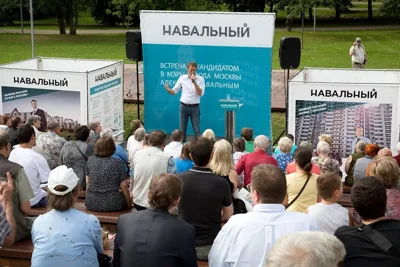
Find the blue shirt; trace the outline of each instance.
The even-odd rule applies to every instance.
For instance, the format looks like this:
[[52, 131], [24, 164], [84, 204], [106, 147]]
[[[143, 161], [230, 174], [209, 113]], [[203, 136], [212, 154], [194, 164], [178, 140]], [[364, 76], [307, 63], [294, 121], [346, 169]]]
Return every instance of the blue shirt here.
[[116, 150], [114, 154], [112, 156], [113, 158], [117, 158], [121, 159], [124, 163], [124, 166], [127, 173], [128, 169], [126, 165], [127, 162], [129, 161], [127, 153], [123, 147], [119, 145], [116, 145]]
[[194, 165], [193, 161], [189, 159], [175, 158], [175, 163], [177, 171], [177, 173], [180, 173], [185, 172], [190, 170]]
[[267, 254], [277, 240], [287, 234], [304, 231], [320, 231], [317, 222], [310, 216], [303, 213], [285, 211], [285, 207], [281, 204], [258, 204], [254, 206], [254, 212], [250, 212], [245, 214], [239, 214], [232, 216], [219, 233], [214, 242], [208, 258], [210, 267], [264, 267]]
[[[274, 151], [274, 155], [277, 155], [281, 153], [281, 152], [278, 146], [277, 146]], [[292, 145], [292, 148], [290, 153], [293, 154], [294, 154], [294, 152], [297, 148], [297, 146], [296, 145]]]
[[95, 216], [84, 213], [72, 208], [63, 212], [57, 211], [53, 209], [45, 214], [39, 216], [34, 222], [32, 230], [32, 240], [34, 245], [34, 249], [32, 257], [32, 267], [69, 267], [73, 266], [80, 267], [100, 267], [97, 258], [97, 254], [103, 252], [102, 241], [102, 231], [99, 221]]
[[294, 161], [292, 153], [282, 153], [278, 154], [274, 154], [273, 157], [277, 160], [279, 168], [286, 173], [286, 168], [288, 164]]

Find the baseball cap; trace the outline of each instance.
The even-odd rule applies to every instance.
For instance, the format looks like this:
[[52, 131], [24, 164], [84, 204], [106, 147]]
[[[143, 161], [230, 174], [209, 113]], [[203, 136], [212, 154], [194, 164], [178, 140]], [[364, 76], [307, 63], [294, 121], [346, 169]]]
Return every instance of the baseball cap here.
[[356, 41], [361, 41], [361, 39], [362, 38], [358, 37], [357, 36]]
[[[72, 168], [68, 168], [64, 165], [62, 165], [52, 170], [50, 173], [48, 181], [48, 188], [53, 194], [58, 195], [60, 196], [65, 195], [70, 192], [75, 188], [79, 181], [79, 179], [75, 173]], [[58, 191], [54, 188], [60, 185], [67, 186], [67, 190], [63, 191]]]

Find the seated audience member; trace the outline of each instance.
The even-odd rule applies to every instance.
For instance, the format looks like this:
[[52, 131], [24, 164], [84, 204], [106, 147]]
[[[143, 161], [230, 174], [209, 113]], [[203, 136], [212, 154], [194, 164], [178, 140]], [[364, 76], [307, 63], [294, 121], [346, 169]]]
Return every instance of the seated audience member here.
[[91, 211], [106, 212], [118, 211], [127, 207], [131, 209], [131, 204], [128, 187], [129, 183], [127, 174], [125, 170], [123, 161], [118, 158], [111, 157], [116, 151], [114, 140], [106, 137], [102, 137], [95, 143], [94, 155], [89, 158], [87, 165], [86, 190], [85, 206]]
[[46, 206], [46, 192], [41, 188], [41, 184], [47, 183], [50, 172], [48, 164], [45, 158], [31, 149], [36, 145], [36, 141], [35, 132], [32, 126], [28, 124], [25, 124], [18, 129], [18, 133], [17, 137], [19, 141], [20, 145], [12, 150], [9, 157], [10, 161], [17, 163], [23, 167], [27, 176], [32, 189], [34, 193], [34, 197], [30, 199], [30, 204], [32, 208], [37, 208]]
[[88, 142], [94, 145], [101, 137], [100, 136], [102, 131], [102, 127], [100, 122], [98, 121], [94, 121], [96, 122], [92, 122], [89, 124], [89, 128], [91, 133], [91, 135], [88, 141]]
[[355, 150], [356, 145], [360, 140], [364, 141], [368, 144], [371, 144], [371, 141], [367, 138], [363, 136], [364, 132], [363, 128], [359, 126], [356, 126], [355, 131], [355, 135], [356, 135], [352, 142], [351, 147], [352, 150], [350, 151], [354, 152]]
[[171, 141], [169, 144], [165, 146], [164, 151], [166, 153], [174, 158], [179, 158], [182, 152], [182, 147], [183, 135], [182, 131], [178, 130], [174, 130], [171, 135]]
[[163, 151], [166, 144], [167, 135], [163, 132], [159, 130], [155, 130], [149, 136], [149, 147], [143, 150], [137, 152], [134, 158], [134, 178], [131, 187], [134, 205], [137, 210], [142, 210], [150, 207], [148, 200], [148, 192], [152, 177], [160, 175], [162, 173], [175, 173], [177, 172], [174, 159]]
[[333, 234], [337, 228], [344, 225], [349, 226], [350, 224], [350, 214], [348, 210], [336, 202], [342, 197], [343, 192], [343, 188], [340, 176], [336, 173], [325, 173], [320, 175], [317, 179], [317, 188], [318, 194], [321, 198], [321, 202], [309, 207], [306, 212], [317, 221], [321, 231]]
[[390, 157], [394, 156], [392, 154], [392, 150], [391, 152], [390, 148], [386, 147], [381, 149], [380, 149], [377, 155], [378, 157], [382, 157], [386, 156]]
[[110, 129], [105, 129], [107, 130], [103, 130], [101, 134], [101, 137], [105, 137], [113, 140], [116, 148], [115, 153], [111, 156], [114, 158], [120, 159], [124, 164], [124, 168], [127, 173], [128, 169], [128, 161], [129, 163], [128, 155], [124, 148], [120, 145], [117, 145], [115, 142], [114, 136], [113, 135], [113, 131]]
[[334, 236], [330, 234], [321, 232], [302, 232], [298, 233], [290, 234], [283, 237], [276, 242], [268, 253], [266, 267], [337, 267], [341, 265], [346, 254], [346, 251], [343, 243]]
[[207, 129], [203, 132], [202, 136], [210, 140], [214, 143], [216, 140], [215, 134], [213, 130], [211, 129]]
[[[147, 135], [145, 130], [144, 128], [141, 128], [137, 129], [132, 137], [134, 138], [135, 142], [135, 143], [130, 145], [130, 149], [128, 151], [129, 156], [129, 160], [131, 164], [132, 167], [134, 159], [134, 158], [137, 151], [142, 150], [144, 147], [145, 140]], [[148, 136], [147, 138], [147, 146], [148, 144]]]
[[253, 140], [253, 129], [245, 127], [241, 129], [241, 136], [245, 141], [245, 151], [249, 153], [254, 152], [255, 150], [255, 144]]
[[213, 173], [226, 179], [230, 187], [231, 194], [235, 193], [238, 186], [238, 176], [235, 169], [231, 155], [232, 147], [229, 142], [224, 139], [221, 139], [214, 144], [214, 150], [211, 162], [210, 163], [210, 167]]
[[286, 181], [284, 173], [278, 167], [268, 164], [263, 164], [253, 168], [253, 176], [251, 190], [251, 197], [254, 207], [254, 211], [246, 214], [239, 214], [232, 217], [224, 226], [215, 240], [209, 255], [209, 263], [210, 267], [239, 266], [264, 267], [267, 253], [278, 239], [288, 234], [303, 231], [318, 231], [319, 229], [315, 220], [306, 214], [285, 211], [285, 207], [282, 204], [286, 194]]
[[[292, 155], [294, 152], [297, 148], [297, 147], [294, 143], [294, 136], [291, 134], [287, 134], [285, 137], [289, 138], [291, 140], [292, 144], [290, 152]], [[279, 147], [279, 143], [278, 145], [275, 149], [274, 152], [274, 156], [277, 155], [278, 155], [282, 152], [281, 151]]]
[[0, 115], [0, 130], [3, 130], [7, 132], [9, 129], [9, 125], [7, 125], [8, 120], [9, 122], [9, 117], [5, 115]]
[[268, 138], [264, 135], [260, 135], [255, 138], [254, 142], [255, 152], [251, 153], [245, 155], [240, 158], [235, 167], [237, 174], [244, 172], [244, 187], [251, 183], [251, 177], [252, 169], [256, 166], [260, 164], [270, 164], [278, 166], [277, 162], [273, 157], [269, 156], [266, 152], [269, 146], [269, 142]]
[[87, 164], [88, 158], [93, 155], [94, 145], [87, 142], [89, 136], [90, 130], [85, 124], [76, 128], [74, 134], [74, 138], [75, 140], [67, 142], [62, 149], [60, 153], [60, 164], [65, 165], [69, 168], [72, 168], [79, 179], [79, 184], [84, 188], [86, 176]]
[[286, 168], [289, 163], [293, 162], [293, 154], [291, 153], [292, 147], [293, 145], [291, 140], [287, 137], [282, 137], [279, 141], [278, 143], [279, 153], [274, 154], [274, 158], [277, 160], [279, 168], [283, 171], [286, 172]]
[[373, 161], [371, 167], [371, 175], [381, 181], [386, 189], [387, 199], [386, 209], [385, 216], [390, 219], [400, 219], [400, 190], [397, 186], [400, 174], [400, 172], [397, 163], [393, 158], [389, 157], [384, 157], [382, 158], [378, 158]]
[[[16, 228], [15, 241], [18, 241], [30, 236], [31, 231], [33, 222], [33, 218], [27, 218], [26, 216], [29, 212], [31, 208], [30, 201], [35, 196], [25, 172], [22, 166], [16, 163], [12, 162], [7, 159], [10, 154], [11, 148], [9, 141], [9, 137], [6, 132], [0, 130], [0, 177], [4, 177], [6, 177], [6, 173], [10, 173], [12, 178], [13, 184], [13, 194], [12, 199], [13, 205], [14, 217], [16, 224]], [[1, 182], [2, 178], [0, 178]]]
[[9, 134], [10, 129], [14, 128], [12, 126], [12, 121], [10, 117], [4, 115], [3, 117], [4, 123], [5, 126], [6, 124], [7, 128], [3, 129]]
[[[249, 153], [245, 151], [245, 140], [242, 138], [236, 138], [233, 140], [233, 144], [234, 152], [232, 156], [234, 165], [236, 166], [237, 163], [243, 155], [244, 155]], [[242, 170], [242, 173], [238, 174], [238, 176], [239, 184], [242, 185], [244, 184], [244, 174]]]
[[79, 189], [79, 179], [70, 167], [60, 166], [51, 171], [48, 184], [48, 204], [50, 211], [38, 217], [33, 224], [32, 235], [32, 240], [34, 247], [32, 258], [32, 267], [61, 267], [82, 266], [99, 267], [97, 255], [103, 252], [102, 241], [102, 230], [98, 219], [93, 215], [86, 214], [72, 207], [77, 200]]
[[66, 142], [66, 140], [58, 135], [60, 132], [60, 123], [56, 121], [51, 121], [47, 126], [47, 132], [40, 135], [37, 142], [37, 146], [42, 150], [47, 161], [50, 169], [53, 169], [59, 166], [59, 162], [60, 154], [61, 150]]
[[138, 129], [143, 128], [143, 125], [141, 121], [137, 119], [136, 119], [131, 122], [131, 130], [126, 140], [127, 141], [127, 145], [126, 149], [129, 151], [138, 141], [134, 136], [135, 133]]
[[364, 141], [360, 140], [356, 145], [355, 153], [351, 154], [348, 158], [345, 164], [345, 171], [347, 175], [345, 179], [345, 184], [351, 186], [354, 184], [354, 175], [353, 177], [354, 171], [354, 167], [358, 159], [363, 158], [365, 155], [365, 151], [367, 143]]
[[344, 261], [343, 267], [352, 266], [375, 267], [379, 266], [392, 267], [396, 267], [400, 266], [400, 220], [389, 219], [385, 217], [386, 203], [387, 203], [386, 190], [382, 182], [374, 177], [364, 177], [353, 185], [351, 193], [351, 201], [354, 208], [362, 219], [362, 225], [354, 227], [343, 226], [336, 230], [335, 236], [342, 241], [345, 246], [347, 252]]
[[18, 144], [17, 135], [17, 131], [20, 126], [23, 125], [23, 121], [22, 121], [21, 117], [17, 116], [11, 119], [11, 127], [9, 127], [8, 133], [12, 149], [13, 148], [15, 144], [16, 145]]
[[195, 165], [192, 169], [186, 172], [177, 175], [182, 179], [183, 185], [178, 211], [179, 213], [179, 218], [194, 226], [196, 230], [196, 247], [197, 259], [202, 260], [206, 260], [214, 240], [221, 228], [222, 221], [227, 221], [233, 214], [231, 191], [227, 180], [214, 174], [209, 166], [212, 157], [213, 149], [213, 142], [205, 137], [200, 137], [190, 144], [191, 157]]
[[378, 153], [380, 149], [378, 145], [372, 144], [368, 144], [366, 147], [365, 152], [365, 156], [362, 158], [358, 159], [354, 166], [354, 172], [353, 174], [354, 178], [354, 182], [366, 176], [366, 171], [368, 167], [368, 166], [373, 160], [373, 159]]
[[180, 173], [188, 171], [194, 166], [194, 164], [190, 157], [190, 142], [188, 142], [184, 144], [182, 148], [182, 152], [180, 157], [174, 159], [177, 171], [177, 173]]
[[296, 172], [288, 175], [286, 175], [287, 185], [287, 196], [285, 199], [284, 205], [286, 205], [288, 211], [304, 212], [308, 207], [317, 203], [317, 193], [316, 182], [318, 175], [311, 173], [312, 163], [311, 164], [312, 153], [310, 150], [304, 147], [300, 147], [296, 149], [294, 156], [296, 167]]
[[[328, 143], [330, 149], [328, 154], [329, 158], [336, 160], [338, 162], [339, 168], [342, 164], [342, 157], [340, 152], [333, 148], [333, 139], [331, 135], [325, 134], [321, 134], [319, 137], [319, 142], [322, 141]], [[313, 153], [313, 157], [318, 157], [318, 155], [317, 150], [314, 150]]]
[[118, 220], [116, 237], [114, 244], [114, 255], [113, 259], [114, 267], [156, 266], [169, 267], [193, 267], [197, 266], [197, 261], [195, 247], [195, 231], [194, 227], [170, 214], [176, 210], [179, 202], [182, 188], [182, 182], [178, 177], [172, 174], [162, 174], [152, 179], [149, 190], [149, 198], [150, 208], [139, 212], [135, 212], [123, 215]]
[[393, 157], [396, 161], [399, 167], [400, 167], [400, 142], [398, 142], [397, 145], [397, 151], [398, 155]]
[[7, 248], [11, 246], [14, 242], [16, 232], [16, 228], [17, 228], [13, 213], [13, 200], [12, 202], [14, 186], [12, 178], [10, 174], [11, 173], [7, 173], [7, 182], [4, 181], [0, 182], [0, 199], [2, 200], [0, 203], [0, 248]]
[[316, 157], [312, 158], [312, 162], [313, 164], [317, 164], [320, 168], [321, 169], [321, 173], [330, 172], [335, 172], [341, 175], [340, 167], [339, 162], [335, 159], [329, 157], [330, 147], [328, 143], [324, 141], [320, 141], [317, 146], [317, 151], [318, 157]]
[[[296, 166], [294, 161], [290, 163], [289, 163], [286, 168], [286, 174], [290, 174], [296, 172]], [[302, 141], [299, 146], [300, 147], [305, 147], [311, 151], [311, 152], [313, 151], [313, 147], [311, 143], [312, 142], [306, 141]], [[312, 164], [311, 174], [312, 173], [319, 175], [320, 173], [320, 169], [318, 165], [314, 164]]]
[[28, 117], [26, 123], [32, 126], [35, 132], [36, 139], [37, 137], [38, 139], [41, 133], [38, 129], [40, 128], [41, 124], [41, 117], [37, 115], [32, 115]]

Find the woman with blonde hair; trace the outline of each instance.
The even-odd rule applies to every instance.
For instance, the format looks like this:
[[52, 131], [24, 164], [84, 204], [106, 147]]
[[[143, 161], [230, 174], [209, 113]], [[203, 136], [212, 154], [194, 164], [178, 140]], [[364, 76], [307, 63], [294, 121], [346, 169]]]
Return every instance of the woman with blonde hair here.
[[[321, 134], [319, 137], [319, 142], [323, 141], [329, 144], [330, 149], [329, 154], [328, 156], [333, 159], [337, 160], [340, 167], [342, 164], [342, 158], [341, 153], [333, 148], [333, 138], [331, 135], [325, 134]], [[316, 157], [318, 156], [317, 152], [318, 151], [314, 150], [313, 156]]]
[[226, 178], [229, 184], [232, 193], [234, 193], [239, 185], [238, 176], [235, 170], [235, 166], [234, 166], [231, 154], [232, 152], [232, 147], [230, 143], [224, 139], [217, 141], [214, 145], [214, 153], [210, 165], [211, 170], [212, 169], [213, 173], [222, 177]]

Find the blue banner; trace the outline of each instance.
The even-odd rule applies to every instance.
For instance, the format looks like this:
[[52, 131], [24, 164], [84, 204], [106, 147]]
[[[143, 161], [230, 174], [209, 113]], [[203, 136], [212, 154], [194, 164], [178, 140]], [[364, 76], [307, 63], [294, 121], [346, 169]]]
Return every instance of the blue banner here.
[[[171, 89], [179, 77], [187, 73], [187, 63], [194, 61], [198, 64], [197, 73], [205, 79], [205, 93], [200, 102], [200, 133], [209, 128], [213, 129], [217, 136], [223, 137], [225, 133], [225, 112], [221, 107], [219, 100], [224, 99], [239, 100], [239, 108], [236, 112], [236, 135], [239, 136], [242, 127], [249, 127], [254, 129], [255, 135], [264, 134], [271, 137], [271, 65], [274, 22], [275, 18], [270, 14], [214, 13], [192, 12], [188, 13], [174, 12], [156, 12], [149, 11], [141, 13], [141, 24], [144, 60], [145, 124], [148, 131], [160, 129], [169, 133], [175, 129], [179, 129], [179, 109], [181, 93], [170, 95], [163, 89], [166, 82]], [[189, 19], [197, 24], [179, 26], [179, 23]], [[204, 36], [183, 36], [184, 32], [201, 34], [202, 29]], [[189, 123], [187, 135], [193, 134], [192, 127]], [[236, 38], [229, 38], [233, 33]], [[203, 25], [217, 25], [215, 26], [201, 26]]]

